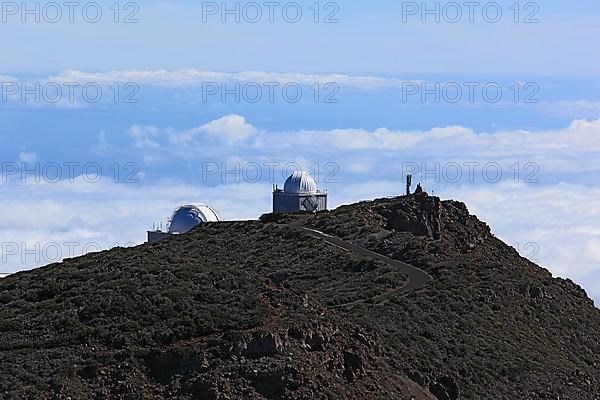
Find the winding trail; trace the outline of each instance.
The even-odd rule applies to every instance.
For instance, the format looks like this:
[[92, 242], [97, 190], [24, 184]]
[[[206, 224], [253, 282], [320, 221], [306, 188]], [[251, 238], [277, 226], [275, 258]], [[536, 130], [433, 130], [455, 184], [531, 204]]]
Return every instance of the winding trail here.
[[[300, 227], [311, 236], [320, 239], [333, 246], [340, 248], [345, 251], [351, 252], [359, 255], [365, 257], [373, 258], [395, 267], [398, 271], [407, 276], [408, 282], [403, 286], [386, 293], [370, 299], [370, 302], [374, 304], [382, 304], [388, 301], [390, 297], [422, 288], [433, 279], [428, 273], [419, 268], [403, 262], [383, 255], [356, 245], [352, 243], [310, 228]], [[337, 307], [342, 307], [366, 302], [365, 299], [345, 304]]]

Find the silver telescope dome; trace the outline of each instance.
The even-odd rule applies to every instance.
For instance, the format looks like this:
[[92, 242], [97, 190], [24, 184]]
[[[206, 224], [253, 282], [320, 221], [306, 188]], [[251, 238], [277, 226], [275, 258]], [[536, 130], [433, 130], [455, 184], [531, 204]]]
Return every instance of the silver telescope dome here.
[[304, 171], [296, 171], [287, 179], [284, 185], [284, 193], [289, 194], [317, 194], [317, 185], [315, 181], [308, 172]]
[[168, 232], [172, 234], [180, 234], [188, 232], [200, 224], [207, 222], [219, 222], [221, 219], [216, 210], [209, 206], [204, 204], [193, 204], [189, 205], [185, 205], [178, 208], [173, 214], [170, 221]]

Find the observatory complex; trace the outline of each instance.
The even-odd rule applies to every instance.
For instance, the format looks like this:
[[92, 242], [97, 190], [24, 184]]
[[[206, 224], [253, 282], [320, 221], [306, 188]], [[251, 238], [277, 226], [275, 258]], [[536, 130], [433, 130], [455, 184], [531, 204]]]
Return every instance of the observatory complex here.
[[304, 211], [315, 212], [327, 210], [327, 200], [328, 196], [326, 192], [322, 192], [317, 189], [317, 184], [307, 171], [296, 171], [285, 181], [283, 190], [275, 186], [273, 193], [273, 213], [283, 213]]
[[[316, 182], [307, 171], [296, 171], [285, 181], [283, 190], [276, 186], [273, 189], [273, 213], [308, 212], [315, 212], [327, 210], [327, 202], [328, 196], [327, 192], [318, 190]], [[154, 243], [172, 235], [182, 234], [188, 232], [198, 225], [209, 222], [220, 222], [221, 218], [216, 210], [207, 204], [191, 204], [182, 206], [175, 210], [167, 224], [167, 229], [163, 232], [162, 225], [156, 226], [151, 230], [147, 232], [147, 243]]]
[[186, 233], [198, 225], [208, 222], [218, 222], [222, 220], [216, 210], [210, 206], [203, 204], [192, 204], [179, 207], [173, 214], [169, 221], [166, 233], [158, 227], [148, 232], [148, 243], [154, 243], [172, 235]]

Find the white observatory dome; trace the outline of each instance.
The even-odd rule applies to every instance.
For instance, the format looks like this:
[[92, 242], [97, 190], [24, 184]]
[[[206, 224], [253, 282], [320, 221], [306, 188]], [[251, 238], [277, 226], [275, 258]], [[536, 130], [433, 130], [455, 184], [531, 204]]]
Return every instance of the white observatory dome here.
[[317, 194], [317, 186], [315, 180], [311, 177], [309, 173], [305, 171], [296, 171], [287, 179], [284, 185], [284, 192], [287, 194]]
[[181, 234], [189, 231], [198, 225], [207, 222], [219, 222], [221, 219], [218, 213], [210, 206], [203, 204], [194, 204], [190, 205], [185, 205], [178, 208], [173, 214], [170, 221], [168, 232], [172, 234]]

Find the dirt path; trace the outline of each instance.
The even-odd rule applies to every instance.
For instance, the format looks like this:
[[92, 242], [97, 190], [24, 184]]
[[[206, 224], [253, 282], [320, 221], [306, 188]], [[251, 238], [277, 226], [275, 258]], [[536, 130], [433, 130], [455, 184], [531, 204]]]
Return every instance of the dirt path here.
[[331, 245], [359, 255], [365, 257], [373, 258], [395, 267], [398, 271], [407, 276], [408, 282], [403, 286], [381, 295], [376, 296], [366, 301], [361, 300], [339, 306], [337, 307], [343, 307], [366, 302], [370, 302], [374, 304], [382, 304], [386, 302], [393, 296], [422, 288], [433, 279], [428, 273], [418, 268], [403, 262], [383, 255], [356, 245], [352, 243], [310, 228], [302, 227], [310, 236], [320, 239]]

